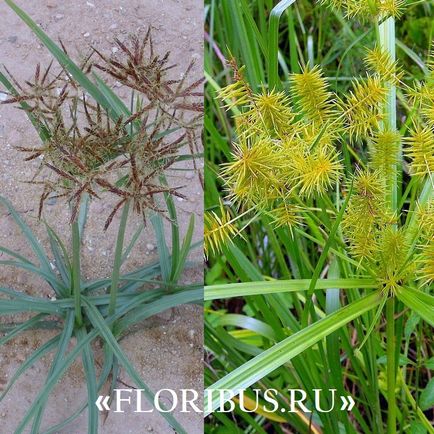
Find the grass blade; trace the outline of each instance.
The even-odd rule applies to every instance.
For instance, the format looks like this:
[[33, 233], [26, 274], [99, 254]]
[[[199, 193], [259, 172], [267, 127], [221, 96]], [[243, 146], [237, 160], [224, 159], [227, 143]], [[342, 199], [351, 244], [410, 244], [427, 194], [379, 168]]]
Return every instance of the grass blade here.
[[[214, 285], [205, 287], [205, 300], [223, 299], [227, 298], [278, 293], [306, 291], [311, 287], [311, 279], [292, 279], [290, 280], [279, 280], [241, 283], [230, 284]], [[357, 279], [317, 279], [314, 289], [321, 290], [333, 288], [350, 289], [358, 289], [377, 288], [378, 284], [373, 279], [365, 278], [359, 278]]]
[[[93, 325], [107, 344], [110, 346], [115, 356], [123, 366], [134, 382], [143, 390], [145, 395], [149, 402], [154, 403], [155, 395], [147, 385], [143, 381], [140, 376], [130, 362], [116, 340], [106, 322], [97, 309], [85, 299], [84, 300], [88, 316]], [[169, 413], [160, 413], [173, 428], [176, 429], [178, 433], [183, 434], [187, 434], [187, 433], [173, 416]]]
[[376, 307], [381, 302], [381, 294], [377, 291], [335, 312], [285, 339], [233, 371], [217, 382], [211, 388], [211, 402], [208, 402], [208, 390], [205, 394], [205, 411], [206, 415], [220, 406], [220, 399], [218, 389], [225, 389], [234, 391], [235, 394], [244, 389], [249, 387], [279, 367], [288, 362], [294, 357], [302, 352], [333, 332], [344, 326], [354, 319], [366, 312]]

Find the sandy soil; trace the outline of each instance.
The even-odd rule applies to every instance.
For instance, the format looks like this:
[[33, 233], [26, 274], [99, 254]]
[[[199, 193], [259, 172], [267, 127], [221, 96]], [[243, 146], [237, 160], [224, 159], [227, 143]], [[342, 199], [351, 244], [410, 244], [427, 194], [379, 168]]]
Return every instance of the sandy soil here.
[[[160, 52], [171, 51], [173, 62], [180, 64], [175, 73], [180, 74], [194, 57], [197, 61], [192, 80], [202, 76], [202, 2], [198, 0], [93, 0], [89, 1], [37, 0], [31, 2], [17, 1], [53, 39], [61, 38], [71, 53], [85, 54], [90, 44], [108, 53], [114, 48], [113, 37], [124, 39], [131, 33], [144, 32], [150, 24], [154, 29], [154, 39]], [[123, 347], [147, 383], [155, 390], [163, 388], [193, 388], [202, 391], [202, 309], [192, 306], [184, 306], [152, 318], [143, 329], [134, 332], [121, 342]], [[8, 198], [42, 241], [47, 243], [43, 225], [36, 220], [38, 193], [35, 186], [23, 183], [35, 169], [38, 163], [24, 163], [21, 155], [14, 150], [14, 146], [32, 146], [39, 140], [24, 114], [10, 106], [0, 106], [0, 194]], [[48, 64], [49, 54], [7, 6], [0, 0], [0, 64], [5, 64], [19, 81], [31, 78], [37, 61]], [[105, 218], [110, 212], [112, 204], [94, 202], [91, 206], [83, 247], [84, 255], [83, 270], [86, 277], [95, 278], [107, 275], [112, 260], [117, 222], [116, 218], [107, 233], [102, 232]], [[11, 434], [45, 379], [51, 361], [47, 358], [36, 364], [28, 371], [0, 404], [0, 434]], [[86, 391], [79, 362], [67, 374], [52, 395], [43, 423], [45, 428], [62, 421], [80, 403], [86, 399]], [[183, 168], [189, 170], [173, 173], [172, 184], [187, 186], [182, 190], [189, 200], [177, 200], [181, 229], [184, 234], [191, 214], [196, 216], [194, 241], [202, 239], [202, 191], [198, 179], [191, 166], [184, 164]], [[0, 392], [21, 363], [41, 344], [52, 336], [52, 332], [30, 331], [0, 349]], [[111, 413], [101, 424], [100, 432], [104, 434], [157, 432], [162, 434], [172, 432], [159, 415], [140, 415], [127, 412], [123, 414]], [[26, 273], [4, 268], [0, 269], [0, 284], [41, 296], [52, 297], [50, 289]], [[0, 244], [26, 254], [30, 253], [18, 230], [4, 209], [0, 209]], [[125, 268], [131, 269], [156, 259], [155, 241], [151, 231], [147, 228]], [[68, 240], [68, 209], [61, 200], [53, 201], [46, 207], [44, 218]], [[203, 432], [202, 415], [178, 413], [179, 419], [191, 434]], [[202, 281], [201, 251], [197, 249], [190, 258], [198, 265], [184, 275], [184, 282]], [[60, 432], [63, 434], [86, 434], [87, 419], [85, 412], [74, 424]], [[133, 217], [127, 231], [127, 237], [132, 235], [140, 221]], [[132, 384], [122, 372], [119, 387]], [[127, 98], [127, 90], [118, 85], [116, 90], [121, 97]]]

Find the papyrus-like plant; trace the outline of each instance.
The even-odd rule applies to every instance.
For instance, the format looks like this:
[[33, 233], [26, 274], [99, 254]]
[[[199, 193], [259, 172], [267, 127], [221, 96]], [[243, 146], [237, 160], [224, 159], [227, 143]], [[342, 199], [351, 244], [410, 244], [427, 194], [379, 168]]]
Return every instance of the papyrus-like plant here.
[[[301, 68], [293, 59], [302, 54], [295, 29], [292, 1], [281, 1], [270, 12], [269, 36], [259, 37], [262, 21], [256, 24], [243, 5], [228, 8], [248, 16], [240, 22], [256, 38], [253, 42], [231, 43], [218, 36], [222, 48], [226, 42], [247, 65], [239, 68], [235, 59], [228, 62], [234, 72], [233, 81], [222, 89], [210, 82], [209, 100], [218, 88], [217, 97], [210, 110], [221, 128], [220, 135], [211, 129], [209, 135], [215, 161], [218, 147], [222, 149], [220, 158], [225, 161], [217, 170], [210, 162], [210, 170], [223, 197], [224, 208], [219, 211], [214, 203], [205, 220], [205, 240], [210, 245], [210, 285], [205, 288], [205, 299], [211, 301], [207, 313], [207, 347], [209, 351], [209, 403], [214, 410], [218, 405], [217, 388], [229, 389], [236, 393], [252, 386], [262, 389], [277, 387], [282, 413], [266, 416], [262, 407], [250, 409], [265, 419], [254, 419], [265, 432], [275, 422], [291, 425], [297, 432], [397, 432], [397, 424], [403, 432], [413, 417], [430, 433], [430, 423], [413, 398], [419, 387], [404, 381], [411, 367], [399, 367], [401, 354], [408, 352], [408, 336], [404, 344], [403, 329], [406, 318], [422, 319], [427, 329], [434, 324], [433, 277], [433, 163], [432, 122], [434, 69], [430, 60], [426, 65], [424, 80], [411, 80], [395, 57], [395, 19], [404, 15], [405, 1], [324, 1], [346, 27], [343, 17], [364, 25], [366, 35], [374, 39], [358, 62], [361, 71], [348, 86], [336, 84], [339, 75], [327, 79], [322, 67], [303, 59]], [[288, 384], [304, 387], [312, 404], [311, 388], [349, 388], [360, 400], [353, 415], [315, 413], [316, 420], [305, 421], [306, 414], [286, 415]], [[286, 32], [277, 50], [278, 21], [287, 9], [291, 53], [286, 53]], [[216, 106], [223, 106], [234, 121], [234, 133], [227, 129]], [[256, 425], [236, 407], [235, 417], [247, 427]], [[237, 29], [231, 22], [223, 13], [218, 22], [226, 22], [228, 35]], [[210, 420], [210, 427], [229, 422], [217, 413]], [[307, 36], [306, 58], [314, 59], [311, 35]], [[278, 59], [284, 73], [289, 67], [289, 59], [292, 72], [279, 79], [277, 72]], [[352, 54], [349, 49], [339, 54], [345, 59]], [[381, 357], [388, 359], [384, 367], [377, 364]], [[400, 413], [398, 403], [412, 414]], [[220, 143], [230, 139], [229, 151]], [[262, 54], [268, 67], [261, 71]], [[235, 240], [234, 232], [244, 236], [244, 240]], [[215, 301], [234, 297], [233, 302]], [[359, 36], [354, 36], [354, 47], [359, 43]], [[225, 4], [218, 12], [228, 12]], [[264, 21], [265, 11], [258, 12]]]

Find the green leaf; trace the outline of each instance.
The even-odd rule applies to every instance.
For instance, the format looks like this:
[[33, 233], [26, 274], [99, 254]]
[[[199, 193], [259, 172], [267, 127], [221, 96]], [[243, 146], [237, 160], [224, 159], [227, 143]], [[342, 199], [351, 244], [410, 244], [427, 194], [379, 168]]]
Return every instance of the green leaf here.
[[[211, 386], [205, 393], [205, 416], [216, 409], [220, 404], [220, 398], [218, 390], [223, 389], [231, 390], [236, 394], [254, 384], [282, 365], [289, 362], [293, 358], [312, 346], [331, 333], [344, 326], [354, 319], [366, 312], [376, 307], [380, 303], [382, 298], [380, 292], [377, 291], [356, 301], [345, 307], [340, 309], [289, 337], [285, 339], [239, 367]], [[211, 403], [207, 400], [211, 396]]]
[[408, 307], [421, 317], [432, 326], [434, 326], [434, 297], [411, 288], [406, 287], [404, 288], [399, 288], [397, 291], [397, 295], [400, 300]]
[[428, 369], [430, 370], [434, 370], [434, 357], [432, 357], [427, 361], [426, 361], [424, 366]]
[[219, 317], [216, 323], [216, 325], [224, 327], [228, 326], [232, 326], [252, 331], [274, 342], [276, 338], [273, 328], [264, 322], [251, 317], [245, 315], [235, 314], [226, 314]]
[[278, 72], [278, 56], [279, 48], [278, 50], [279, 36], [279, 27], [280, 19], [284, 11], [292, 5], [297, 0], [282, 0], [271, 10], [270, 16], [268, 38], [268, 75], [269, 87], [272, 89], [279, 87], [280, 83]]
[[34, 327], [36, 325], [43, 319], [48, 315], [43, 313], [35, 316], [29, 320], [26, 321], [20, 325], [16, 327], [9, 333], [5, 336], [0, 339], [0, 346], [4, 345], [12, 339], [19, 335], [21, 333], [29, 329]]
[[48, 49], [64, 69], [69, 72], [74, 79], [106, 110], [111, 118], [116, 122], [121, 114], [112, 106], [97, 86], [91, 82], [87, 76], [83, 72], [64, 52], [58, 45], [54, 43], [44, 31], [19, 7], [11, 0], [5, 0], [6, 4], [16, 13]]
[[[48, 378], [50, 377], [60, 363], [63, 363], [63, 359], [70, 343], [73, 331], [74, 323], [74, 315], [73, 311], [69, 311], [66, 318], [63, 330], [60, 337], [59, 345], [48, 374]], [[45, 408], [47, 404], [47, 399], [42, 399], [38, 401], [39, 408], [35, 416], [32, 426], [31, 432], [39, 432]]]
[[185, 266], [186, 261], [188, 253], [190, 250], [192, 239], [194, 227], [195, 219], [193, 214], [190, 218], [189, 225], [185, 236], [183, 242], [175, 268], [173, 271], [171, 279], [172, 282], [177, 282]]
[[[205, 300], [223, 299], [227, 298], [278, 293], [282, 293], [298, 291], [307, 291], [310, 287], [311, 283], [311, 279], [293, 279], [291, 280], [282, 280], [264, 281], [214, 285], [205, 287]], [[315, 290], [320, 290], [332, 288], [351, 289], [358, 289], [377, 288], [378, 284], [372, 279], [358, 278], [360, 279], [317, 279], [315, 286]]]
[[19, 367], [10, 380], [6, 388], [5, 388], [0, 396], [0, 402], [4, 399], [6, 395], [15, 383], [25, 371], [35, 364], [39, 360], [53, 350], [58, 345], [60, 338], [59, 334], [42, 345], [27, 358]]
[[420, 396], [419, 404], [420, 408], [424, 411], [431, 409], [434, 407], [434, 378], [431, 378], [431, 379], [426, 387], [422, 392]]
[[[155, 401], [155, 395], [149, 387], [144, 383], [142, 379], [128, 359], [118, 343], [104, 319], [95, 307], [84, 298], [84, 302], [86, 306], [87, 316], [106, 343], [110, 346], [115, 356], [124, 367], [128, 374], [136, 384], [138, 386], [142, 389], [149, 402], [153, 404]], [[165, 412], [159, 412], [166, 420], [169, 424], [181, 434], [187, 434], [187, 433], [173, 416], [172, 414]], [[165, 407], [161, 404], [161, 408]]]
[[156, 235], [157, 249], [159, 258], [162, 277], [165, 282], [170, 282], [170, 272], [171, 264], [169, 251], [167, 246], [162, 217], [159, 213], [154, 213], [151, 217], [151, 222], [154, 228], [155, 234]]
[[133, 309], [120, 320], [118, 324], [118, 329], [122, 331], [126, 330], [131, 326], [143, 320], [152, 315], [178, 305], [202, 301], [203, 299], [203, 291], [199, 289], [183, 291], [176, 294], [168, 295], [157, 300], [153, 304], [153, 306], [147, 305], [145, 309], [140, 305]]
[[51, 269], [49, 260], [42, 247], [32, 232], [30, 228], [23, 220], [17, 212], [9, 201], [5, 197], [0, 196], [0, 204], [6, 207], [9, 213], [28, 241], [40, 264], [44, 271], [48, 271]]
[[[88, 434], [98, 434], [98, 426], [99, 412], [95, 404], [98, 396], [97, 392], [98, 388], [96, 382], [96, 375], [93, 351], [89, 342], [84, 347], [82, 355], [83, 368], [85, 375], [88, 394]], [[87, 334], [85, 328], [80, 328], [76, 334], [78, 340], [84, 339]]]

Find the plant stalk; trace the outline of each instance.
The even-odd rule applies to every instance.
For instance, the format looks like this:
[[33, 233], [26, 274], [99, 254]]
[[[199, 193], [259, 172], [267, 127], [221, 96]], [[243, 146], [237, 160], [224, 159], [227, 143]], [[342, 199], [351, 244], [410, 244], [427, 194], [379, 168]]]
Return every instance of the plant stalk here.
[[[387, 364], [387, 397], [388, 403], [387, 434], [396, 434], [396, 398], [395, 394], [396, 380], [395, 353], [395, 302], [394, 295], [390, 294], [386, 304], [386, 342]], [[392, 62], [396, 61], [395, 36], [395, 21], [393, 17], [383, 20], [379, 26], [379, 42], [382, 49], [388, 53]], [[400, 148], [397, 150], [396, 163], [392, 171], [392, 179], [387, 183], [388, 187], [387, 198], [390, 208], [393, 214], [397, 213], [398, 209], [398, 171], [401, 167], [402, 161], [402, 152]], [[383, 128], [387, 128], [392, 130], [396, 130], [396, 87], [391, 83], [387, 83], [387, 91], [386, 102], [384, 106], [384, 117]]]
[[396, 381], [395, 358], [395, 317], [394, 319], [395, 302], [394, 297], [389, 297], [386, 303], [386, 332], [387, 346], [386, 350], [387, 354], [387, 399], [388, 403], [387, 422], [387, 434], [396, 434], [396, 398], [395, 393]]
[[73, 250], [72, 265], [72, 289], [74, 300], [76, 325], [81, 326], [83, 322], [81, 308], [81, 274], [80, 253], [81, 243], [79, 225], [77, 218], [72, 224], [72, 246]]
[[109, 315], [115, 314], [117, 300], [119, 280], [120, 274], [120, 269], [122, 265], [122, 257], [125, 233], [128, 217], [130, 203], [127, 199], [123, 208], [120, 222], [119, 226], [118, 233], [115, 250], [115, 255], [113, 268], [111, 281], [110, 296], [109, 311]]

